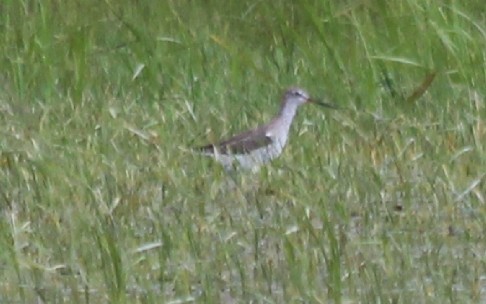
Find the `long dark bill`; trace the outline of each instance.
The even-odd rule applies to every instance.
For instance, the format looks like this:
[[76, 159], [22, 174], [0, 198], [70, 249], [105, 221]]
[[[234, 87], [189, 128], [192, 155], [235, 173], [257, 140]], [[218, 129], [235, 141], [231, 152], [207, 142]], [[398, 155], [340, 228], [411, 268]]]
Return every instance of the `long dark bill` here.
[[320, 106], [321, 106], [334, 109], [339, 109], [339, 107], [333, 104], [323, 102], [323, 101], [315, 99], [310, 99], [309, 102], [316, 104]]

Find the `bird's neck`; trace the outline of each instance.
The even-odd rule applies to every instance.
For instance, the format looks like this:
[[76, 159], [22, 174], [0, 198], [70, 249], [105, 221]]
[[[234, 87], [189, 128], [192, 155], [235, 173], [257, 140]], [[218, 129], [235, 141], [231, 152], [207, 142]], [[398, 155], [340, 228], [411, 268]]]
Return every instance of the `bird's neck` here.
[[286, 103], [288, 104], [283, 104], [280, 110], [278, 115], [278, 119], [279, 119], [289, 128], [295, 116], [297, 111], [298, 105], [293, 103]]

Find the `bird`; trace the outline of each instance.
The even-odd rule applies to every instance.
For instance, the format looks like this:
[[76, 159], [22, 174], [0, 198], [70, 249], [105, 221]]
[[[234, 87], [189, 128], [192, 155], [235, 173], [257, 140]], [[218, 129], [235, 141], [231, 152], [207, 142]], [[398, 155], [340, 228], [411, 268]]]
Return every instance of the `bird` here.
[[218, 143], [197, 147], [194, 149], [203, 155], [211, 156], [224, 166], [224, 170], [231, 171], [238, 167], [247, 170], [257, 171], [263, 165], [278, 157], [282, 152], [287, 143], [289, 134], [290, 127], [299, 107], [304, 104], [311, 103], [319, 105], [328, 108], [337, 109], [337, 106], [310, 97], [306, 90], [298, 87], [289, 87], [283, 95], [280, 108], [276, 116], [268, 123], [226, 139]]

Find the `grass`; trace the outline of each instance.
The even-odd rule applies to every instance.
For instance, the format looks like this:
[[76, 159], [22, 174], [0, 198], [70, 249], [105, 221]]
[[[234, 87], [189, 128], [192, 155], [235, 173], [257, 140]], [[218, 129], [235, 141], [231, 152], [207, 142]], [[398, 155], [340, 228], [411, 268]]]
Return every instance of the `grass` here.
[[[486, 69], [486, 24], [482, 1], [310, 1], [293, 2], [233, 1], [52, 1], [20, 0], [0, 3], [0, 207], [0, 299], [2, 303], [62, 302], [83, 303], [219, 303], [242, 302], [265, 303], [477, 303], [486, 301], [486, 208], [485, 97]], [[284, 154], [257, 174], [239, 174], [237, 187], [228, 186], [226, 173], [211, 160], [189, 153], [189, 147], [254, 126], [270, 118], [278, 106], [276, 99], [287, 86], [295, 84], [337, 103], [344, 109], [330, 112], [310, 106], [300, 111]]]

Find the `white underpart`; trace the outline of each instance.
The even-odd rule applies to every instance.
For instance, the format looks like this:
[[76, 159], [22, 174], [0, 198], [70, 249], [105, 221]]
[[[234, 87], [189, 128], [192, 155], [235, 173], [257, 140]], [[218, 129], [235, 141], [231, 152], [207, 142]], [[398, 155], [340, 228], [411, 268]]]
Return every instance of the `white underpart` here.
[[283, 139], [274, 138], [272, 143], [269, 145], [252, 151], [252, 152], [245, 154], [233, 154], [227, 155], [216, 152], [213, 154], [207, 154], [212, 156], [225, 167], [226, 170], [231, 170], [237, 167], [248, 170], [253, 170], [257, 169], [261, 165], [267, 163], [281, 154], [285, 145], [286, 137]]

